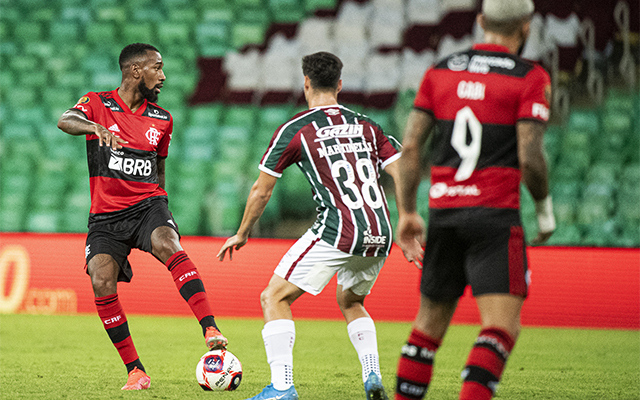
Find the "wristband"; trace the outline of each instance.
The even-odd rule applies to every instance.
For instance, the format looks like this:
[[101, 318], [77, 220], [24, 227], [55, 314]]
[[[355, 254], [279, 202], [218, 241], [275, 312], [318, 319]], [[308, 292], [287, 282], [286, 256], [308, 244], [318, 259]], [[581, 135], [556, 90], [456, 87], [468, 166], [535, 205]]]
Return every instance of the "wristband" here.
[[537, 215], [539, 231], [542, 233], [546, 233], [554, 231], [556, 227], [555, 219], [553, 213], [553, 208], [551, 196], [549, 194], [545, 199], [541, 200], [535, 202], [535, 210]]

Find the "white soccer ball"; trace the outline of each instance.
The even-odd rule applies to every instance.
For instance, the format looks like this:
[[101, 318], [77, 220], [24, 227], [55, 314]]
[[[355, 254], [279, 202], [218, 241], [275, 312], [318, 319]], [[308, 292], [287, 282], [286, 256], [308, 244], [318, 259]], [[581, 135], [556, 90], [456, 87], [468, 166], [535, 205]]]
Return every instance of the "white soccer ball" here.
[[219, 350], [212, 350], [204, 354], [200, 359], [197, 365], [196, 371], [196, 375], [198, 382], [203, 389], [209, 391], [231, 391], [237, 389], [240, 384], [242, 377], [242, 366], [237, 357], [225, 349]]

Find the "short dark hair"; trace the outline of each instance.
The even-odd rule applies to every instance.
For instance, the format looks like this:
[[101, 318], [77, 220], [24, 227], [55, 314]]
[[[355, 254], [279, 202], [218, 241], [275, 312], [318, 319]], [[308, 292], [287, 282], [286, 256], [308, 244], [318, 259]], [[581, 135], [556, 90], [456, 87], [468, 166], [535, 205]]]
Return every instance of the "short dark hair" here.
[[343, 65], [342, 61], [336, 55], [326, 52], [319, 52], [302, 57], [302, 68], [304, 76], [309, 77], [312, 87], [316, 89], [337, 89], [340, 78]]
[[124, 47], [120, 54], [119, 59], [119, 66], [122, 71], [132, 59], [139, 56], [146, 54], [147, 51], [152, 51], [159, 52], [159, 50], [153, 46], [149, 44], [141, 43], [133, 43]]

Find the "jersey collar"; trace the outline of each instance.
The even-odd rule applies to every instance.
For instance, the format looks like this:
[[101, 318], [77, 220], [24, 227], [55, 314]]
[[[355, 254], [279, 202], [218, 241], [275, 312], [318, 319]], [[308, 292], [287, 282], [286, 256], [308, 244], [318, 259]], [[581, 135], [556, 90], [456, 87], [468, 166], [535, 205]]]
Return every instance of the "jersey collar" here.
[[496, 44], [486, 43], [481, 43], [477, 44], [474, 44], [472, 47], [473, 50], [477, 50], [493, 52], [500, 52], [509, 53], [509, 49], [505, 46]]
[[136, 115], [142, 115], [142, 114], [146, 108], [148, 103], [147, 99], [143, 99], [143, 102], [141, 106], [137, 109], [135, 113], [132, 112], [128, 106], [121, 98], [118, 93], [119, 87], [112, 91], [114, 100], [118, 103], [125, 112], [130, 113]]
[[341, 105], [337, 104], [329, 105], [319, 106], [311, 108], [310, 110], [315, 110], [329, 108], [341, 108]]

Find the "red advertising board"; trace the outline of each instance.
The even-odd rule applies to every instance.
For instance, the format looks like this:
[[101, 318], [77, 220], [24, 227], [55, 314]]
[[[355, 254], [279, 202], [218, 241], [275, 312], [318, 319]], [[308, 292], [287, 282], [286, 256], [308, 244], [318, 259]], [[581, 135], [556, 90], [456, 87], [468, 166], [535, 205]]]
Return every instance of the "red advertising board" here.
[[[640, 249], [579, 248], [559, 247], [537, 247], [528, 249], [529, 263], [532, 274], [531, 290], [522, 312], [522, 323], [529, 326], [553, 326], [640, 329]], [[89, 277], [84, 272], [84, 234], [26, 234], [0, 233], [0, 313], [96, 313]], [[225, 239], [204, 237], [183, 237], [182, 244], [200, 272], [216, 315], [224, 317], [262, 317], [259, 296], [268, 282], [277, 263], [293, 242], [293, 240], [251, 239], [245, 247], [234, 254], [234, 261], [219, 262], [215, 256]], [[130, 257], [134, 275], [131, 284], [120, 283], [118, 289], [125, 311], [129, 314], [190, 315], [190, 310], [177, 291], [166, 268], [149, 254], [134, 250]], [[365, 304], [374, 319], [382, 321], [412, 321], [418, 309], [420, 271], [405, 261], [399, 248], [395, 246]], [[319, 296], [304, 295], [293, 305], [295, 318], [342, 319], [335, 301], [335, 278]], [[453, 323], [476, 323], [480, 320], [472, 298], [467, 292], [461, 300]]]

